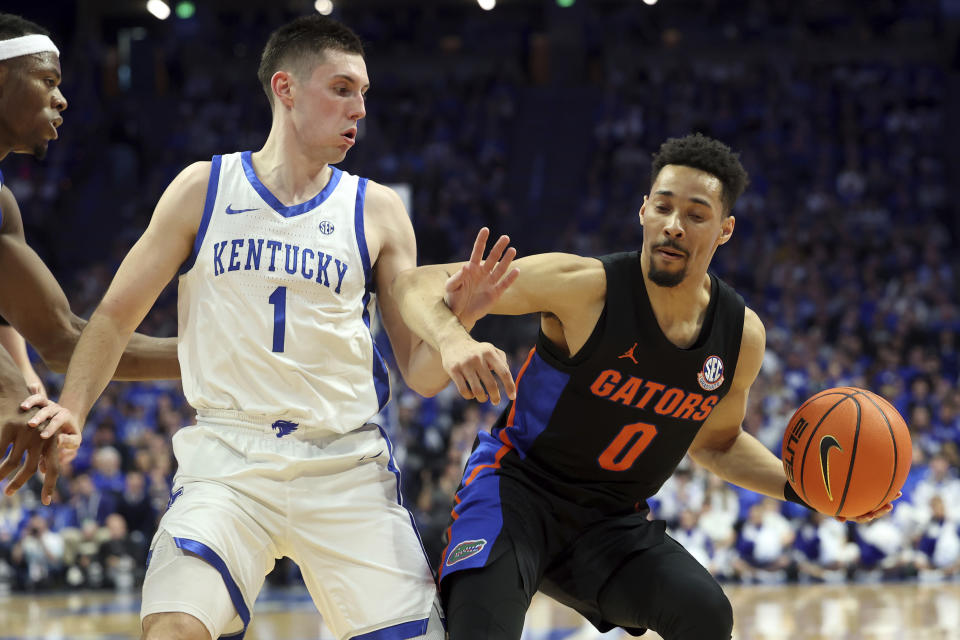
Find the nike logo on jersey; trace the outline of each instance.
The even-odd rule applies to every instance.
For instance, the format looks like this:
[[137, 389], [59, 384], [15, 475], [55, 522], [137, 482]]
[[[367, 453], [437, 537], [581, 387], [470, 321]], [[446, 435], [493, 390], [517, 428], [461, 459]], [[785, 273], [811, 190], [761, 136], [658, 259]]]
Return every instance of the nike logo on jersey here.
[[821, 438], [820, 445], [820, 458], [822, 474], [828, 498], [833, 501], [830, 483], [829, 466], [829, 453], [832, 448], [836, 448], [840, 451], [843, 451], [839, 443], [834, 436], [828, 435]]
[[253, 211], [257, 211], [257, 208], [235, 209], [232, 208], [232, 203], [227, 205], [225, 211], [227, 215], [233, 215]]
[[632, 347], [623, 354], [617, 357], [619, 359], [623, 359], [627, 358], [631, 360], [635, 364], [639, 364], [634, 355], [634, 351], [639, 344], [635, 342]]
[[638, 409], [651, 409], [660, 415], [669, 415], [674, 418], [696, 421], [706, 420], [719, 400], [717, 395], [706, 396], [675, 387], [668, 388], [665, 384], [632, 376], [626, 376], [617, 370], [609, 369], [601, 372], [590, 386], [592, 393], [599, 397]]
[[285, 420], [276, 420], [271, 426], [277, 433], [276, 437], [280, 438], [289, 434], [297, 430], [298, 423]]
[[381, 451], [376, 454], [377, 455], [370, 456], [366, 455], [360, 458], [359, 461], [361, 461], [373, 459], [377, 458], [381, 455], [382, 455], [383, 451], [381, 449]]
[[[291, 275], [298, 275], [333, 289], [339, 295], [349, 266], [346, 262], [320, 251], [274, 240], [265, 240], [261, 238], [238, 238], [214, 243], [212, 249], [214, 276], [219, 276], [227, 272], [237, 271], [264, 270], [274, 272], [282, 270]], [[331, 278], [335, 278], [336, 282], [332, 284]]]

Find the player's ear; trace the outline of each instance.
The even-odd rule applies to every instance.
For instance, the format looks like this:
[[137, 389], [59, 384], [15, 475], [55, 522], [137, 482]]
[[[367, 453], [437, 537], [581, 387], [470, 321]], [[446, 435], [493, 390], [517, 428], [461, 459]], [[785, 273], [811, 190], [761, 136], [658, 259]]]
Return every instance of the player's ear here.
[[292, 90], [292, 78], [290, 73], [282, 70], [278, 70], [273, 75], [271, 79], [271, 88], [274, 94], [275, 102], [287, 108], [291, 108], [293, 103]]
[[645, 209], [647, 204], [648, 198], [645, 194], [643, 198], [643, 203], [639, 211], [639, 215], [641, 226], [643, 226], [644, 221]]
[[718, 244], [725, 244], [731, 237], [735, 227], [735, 216], [731, 215], [727, 215], [723, 220], [721, 226], [721, 233]]

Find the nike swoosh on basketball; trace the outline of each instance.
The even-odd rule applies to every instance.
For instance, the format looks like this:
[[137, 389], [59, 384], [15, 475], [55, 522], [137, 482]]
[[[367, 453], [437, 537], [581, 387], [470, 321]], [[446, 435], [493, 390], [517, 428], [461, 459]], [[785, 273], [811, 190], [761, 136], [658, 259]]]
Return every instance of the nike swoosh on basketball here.
[[233, 209], [232, 204], [228, 204], [225, 210], [226, 214], [233, 215], [258, 210], [257, 208], [237, 209]]
[[828, 435], [822, 438], [820, 444], [820, 459], [823, 478], [828, 497], [832, 501], [833, 499], [830, 485], [829, 468], [829, 453], [832, 448], [836, 448], [842, 452], [842, 448], [834, 436]]

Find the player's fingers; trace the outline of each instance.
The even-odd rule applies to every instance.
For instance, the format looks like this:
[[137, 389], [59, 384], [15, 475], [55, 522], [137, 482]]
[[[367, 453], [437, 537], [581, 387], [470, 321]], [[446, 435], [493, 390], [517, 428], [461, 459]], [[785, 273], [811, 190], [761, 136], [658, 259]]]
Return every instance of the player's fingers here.
[[25, 411], [37, 407], [42, 407], [49, 404], [49, 399], [43, 394], [31, 389], [34, 392], [29, 396], [20, 404], [20, 409]]
[[487, 396], [482, 384], [477, 374], [473, 369], [469, 369], [463, 374], [466, 382], [475, 399], [480, 402], [486, 402]]
[[495, 268], [509, 245], [509, 237], [503, 234], [496, 242], [490, 250], [483, 264], [484, 269], [489, 273]]
[[62, 468], [77, 457], [78, 449], [65, 449], [61, 448], [59, 454], [59, 463]]
[[519, 276], [519, 269], [514, 269], [500, 280], [495, 286], [495, 292], [497, 296], [499, 296], [516, 281]]
[[79, 447], [83, 438], [78, 434], [69, 434], [61, 432], [57, 438], [57, 446], [61, 449], [71, 450], [69, 449], [77, 450]]
[[12, 448], [4, 460], [0, 464], [0, 480], [6, 478], [18, 468], [24, 452], [25, 447], [22, 442], [18, 440], [13, 442]]
[[485, 363], [478, 372], [479, 378], [491, 403], [496, 404], [500, 404], [500, 390], [495, 377]]
[[30, 419], [27, 423], [32, 427], [36, 427], [49, 420], [59, 413], [63, 409], [55, 403], [50, 403], [39, 409]]
[[451, 379], [455, 384], [460, 395], [465, 399], [473, 399], [473, 396], [463, 376], [458, 371], [450, 371], [449, 374]]
[[71, 414], [62, 411], [51, 417], [48, 423], [43, 428], [41, 435], [42, 438], [49, 438], [53, 435], [65, 425], [67, 424]]
[[456, 273], [449, 277], [445, 283], [445, 291], [448, 293], [452, 293], [459, 289], [463, 285], [463, 281], [465, 276], [465, 272], [463, 268], [461, 268]]
[[7, 486], [5, 490], [6, 495], [10, 496], [22, 487], [34, 474], [37, 470], [40, 454], [38, 448], [28, 450], [26, 460], [19, 470]]
[[52, 442], [48, 442], [44, 449], [42, 461], [44, 469], [44, 473], [43, 486], [41, 492], [41, 502], [45, 505], [49, 506], [51, 504], [54, 490], [59, 473], [59, 453], [58, 449]]
[[500, 280], [509, 269], [517, 253], [515, 248], [509, 247], [494, 267], [490, 274], [491, 278], [496, 282]]
[[470, 263], [481, 264], [485, 247], [489, 236], [489, 229], [486, 227], [482, 227], [478, 233], [470, 257]]
[[501, 352], [490, 365], [492, 370], [499, 380], [508, 398], [512, 400], [516, 400], [516, 385], [509, 368], [505, 355]]
[[42, 383], [38, 382], [28, 384], [28, 389], [32, 394], [36, 394], [46, 398], [46, 393]]

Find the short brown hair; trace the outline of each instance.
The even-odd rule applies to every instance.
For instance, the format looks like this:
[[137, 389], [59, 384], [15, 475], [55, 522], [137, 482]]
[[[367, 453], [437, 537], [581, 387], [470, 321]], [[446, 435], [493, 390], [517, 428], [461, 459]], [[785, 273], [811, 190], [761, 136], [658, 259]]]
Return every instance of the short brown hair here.
[[300, 17], [276, 29], [270, 36], [263, 51], [258, 71], [258, 77], [273, 108], [273, 94], [271, 86], [271, 80], [274, 74], [285, 66], [292, 65], [295, 73], [300, 74], [305, 72], [303, 66], [305, 62], [321, 59], [325, 51], [332, 50], [364, 55], [362, 43], [356, 33], [338, 21], [318, 14]]

